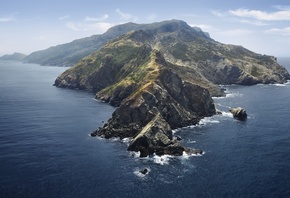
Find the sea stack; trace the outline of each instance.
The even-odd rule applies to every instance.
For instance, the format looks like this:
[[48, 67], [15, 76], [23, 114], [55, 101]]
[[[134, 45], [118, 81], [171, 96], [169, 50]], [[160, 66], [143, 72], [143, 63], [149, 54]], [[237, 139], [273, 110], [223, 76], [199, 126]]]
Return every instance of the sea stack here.
[[232, 108], [229, 110], [233, 115], [233, 117], [239, 120], [242, 120], [243, 121], [247, 119], [247, 115], [246, 110], [240, 107], [236, 107], [238, 108]]

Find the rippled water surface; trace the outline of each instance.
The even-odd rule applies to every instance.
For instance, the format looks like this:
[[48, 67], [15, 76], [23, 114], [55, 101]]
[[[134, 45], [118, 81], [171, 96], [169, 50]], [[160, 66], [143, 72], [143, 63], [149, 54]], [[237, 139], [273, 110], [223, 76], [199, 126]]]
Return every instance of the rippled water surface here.
[[[0, 197], [182, 197], [290, 197], [290, 84], [278, 85], [258, 85], [249, 87], [235, 86], [227, 86], [227, 96], [223, 98], [215, 98], [217, 108], [221, 110], [223, 114], [203, 119], [199, 125], [178, 130], [174, 133], [182, 137], [182, 143], [190, 147], [204, 150], [205, 154], [201, 156], [162, 157], [154, 156], [141, 159], [137, 157], [139, 153], [133, 153], [126, 151], [128, 141], [108, 140], [89, 137], [90, 132], [100, 126], [111, 116], [114, 108], [104, 103], [95, 100], [92, 93], [80, 91], [56, 88], [52, 86], [55, 78], [67, 68], [49, 67], [1, 60], [0, 65]], [[235, 121], [228, 112], [228, 108], [242, 106], [247, 110], [249, 117], [246, 122]], [[144, 176], [138, 171], [146, 167], [150, 172]], [[284, 65], [288, 63], [286, 58]]]

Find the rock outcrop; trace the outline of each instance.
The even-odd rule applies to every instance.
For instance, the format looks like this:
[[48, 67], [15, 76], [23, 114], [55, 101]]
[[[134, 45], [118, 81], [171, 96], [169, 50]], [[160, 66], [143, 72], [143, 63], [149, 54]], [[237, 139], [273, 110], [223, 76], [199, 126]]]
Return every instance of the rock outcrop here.
[[156, 64], [155, 72], [159, 73], [155, 76], [149, 76], [152, 80], [138, 89], [128, 97], [122, 101], [120, 105], [113, 114], [111, 119], [101, 128], [93, 132], [92, 136], [98, 135], [106, 138], [119, 137], [121, 138], [134, 137], [127, 150], [140, 151], [142, 158], [154, 153], [159, 154], [181, 155], [185, 152], [195, 152], [180, 145], [179, 140], [173, 140], [172, 133], [172, 129], [197, 124], [200, 119], [206, 116], [210, 116], [215, 114], [215, 106], [208, 90], [192, 83], [184, 81], [174, 72], [166, 68], [165, 62], [159, 58], [161, 58], [159, 53], [156, 50], [153, 55], [151, 64]]
[[240, 107], [236, 107], [238, 108], [232, 108], [229, 110], [233, 115], [234, 118], [238, 119], [243, 121], [247, 119], [247, 115], [246, 110]]
[[146, 175], [148, 173], [148, 169], [146, 168], [143, 169], [139, 171], [139, 172], [144, 175]]

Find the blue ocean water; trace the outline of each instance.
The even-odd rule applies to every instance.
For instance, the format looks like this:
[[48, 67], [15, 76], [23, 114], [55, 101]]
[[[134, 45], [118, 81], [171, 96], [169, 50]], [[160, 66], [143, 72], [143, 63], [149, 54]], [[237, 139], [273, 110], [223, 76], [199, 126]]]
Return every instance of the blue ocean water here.
[[[89, 137], [90, 132], [100, 126], [111, 116], [114, 108], [104, 103], [95, 100], [92, 93], [81, 91], [57, 88], [52, 86], [56, 77], [67, 68], [42, 66], [10, 61], [0, 61], [0, 197], [42, 198], [57, 197], [180, 197], [290, 197], [290, 191], [290, 84], [278, 85], [259, 85], [247, 87], [239, 86], [226, 86], [228, 96], [221, 98], [214, 98], [217, 108], [221, 110], [223, 114], [203, 119], [199, 125], [176, 130], [175, 133], [182, 137], [182, 143], [193, 148], [199, 148], [205, 151], [205, 155], [199, 156], [164, 157], [153, 156], [146, 158], [137, 158], [138, 154], [126, 151], [128, 141], [108, 140]], [[242, 106], [247, 110], [249, 117], [246, 122], [235, 121], [228, 112], [228, 108]], [[138, 173], [142, 168], [147, 168], [150, 172], [144, 176]], [[282, 64], [290, 68], [290, 59], [281, 59]]]

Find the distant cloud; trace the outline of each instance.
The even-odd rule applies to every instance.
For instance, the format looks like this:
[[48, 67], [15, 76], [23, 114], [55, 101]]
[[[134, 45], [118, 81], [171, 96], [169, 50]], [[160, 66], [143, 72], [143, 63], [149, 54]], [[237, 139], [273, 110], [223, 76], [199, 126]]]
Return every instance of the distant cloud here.
[[88, 17], [90, 16], [85, 17], [85, 19], [84, 20], [88, 22], [99, 21], [103, 21], [109, 18], [109, 15], [106, 14], [102, 16], [97, 18], [93, 17]]
[[89, 24], [86, 26], [92, 30], [97, 30], [101, 32], [105, 32], [106, 31], [113, 26], [114, 26], [113, 24], [109, 23], [92, 23], [94, 24]]
[[81, 30], [80, 25], [76, 24], [73, 22], [68, 22], [67, 24], [66, 22], [66, 27], [68, 27], [68, 28], [76, 31], [80, 31]]
[[253, 31], [244, 29], [232, 29], [228, 30], [222, 31], [217, 32], [218, 35], [226, 37], [244, 37], [249, 35], [253, 33]]
[[227, 15], [227, 13], [225, 12], [223, 12], [219, 10], [212, 10], [211, 13], [215, 16], [219, 17], [223, 17]]
[[273, 9], [284, 10], [290, 10], [290, 6], [280, 5], [275, 5], [271, 7], [275, 8]]
[[199, 17], [199, 15], [193, 14], [181, 14], [181, 17]]
[[147, 17], [147, 21], [148, 20], [152, 21], [156, 19], [157, 16], [156, 15], [152, 13], [153, 14], [149, 14]]
[[115, 24], [104, 22], [102, 22], [109, 18], [109, 15], [105, 14], [103, 16], [97, 17], [93, 17], [87, 16], [82, 20], [77, 22], [73, 22], [71, 21], [66, 23], [65, 25], [66, 27], [75, 31], [94, 31], [98, 33], [102, 33], [104, 32], [114, 25]]
[[202, 31], [211, 33], [212, 32], [217, 32], [218, 30], [218, 29], [210, 25], [204, 24], [188, 24], [192, 27], [196, 27], [201, 28]]
[[274, 12], [267, 12], [259, 10], [255, 10], [243, 9], [242, 8], [235, 10], [230, 10], [229, 13], [235, 16], [241, 17], [250, 18], [258, 20], [269, 21], [290, 20], [290, 9], [285, 9], [285, 6], [284, 9]]
[[107, 30], [114, 25], [110, 23], [99, 22], [97, 23], [80, 23], [68, 22], [67, 24], [66, 22], [66, 27], [75, 31], [95, 31], [101, 33], [105, 32]]
[[257, 20], [246, 20], [244, 19], [239, 21], [242, 23], [244, 23], [257, 26], [266, 26], [270, 24], [266, 23], [265, 23], [261, 21]]
[[15, 20], [11, 17], [2, 17], [1, 19], [0, 17], [0, 22], [7, 22]]
[[120, 10], [121, 9], [117, 9], [115, 10], [117, 14], [120, 14], [118, 15], [122, 18], [121, 19], [128, 21], [137, 21], [138, 18], [128, 13], [125, 13]]
[[41, 35], [39, 36], [33, 37], [34, 40], [42, 41], [47, 39], [47, 36], [43, 35]]
[[290, 27], [286, 27], [284, 28], [274, 28], [267, 30], [266, 29], [266, 33], [271, 34], [285, 36], [290, 36]]
[[59, 17], [59, 20], [63, 20], [68, 19], [72, 16], [68, 15], [64, 15], [66, 16]]
[[15, 15], [16, 15], [14, 12], [13, 14], [6, 16], [0, 17], [0, 22], [6, 22], [15, 21]]

